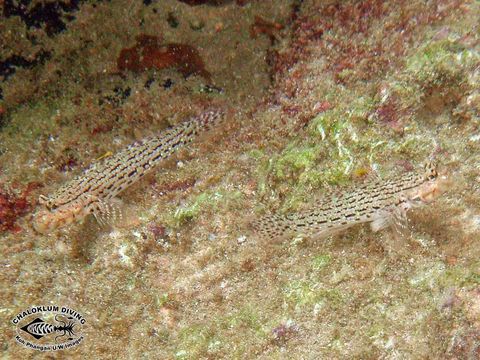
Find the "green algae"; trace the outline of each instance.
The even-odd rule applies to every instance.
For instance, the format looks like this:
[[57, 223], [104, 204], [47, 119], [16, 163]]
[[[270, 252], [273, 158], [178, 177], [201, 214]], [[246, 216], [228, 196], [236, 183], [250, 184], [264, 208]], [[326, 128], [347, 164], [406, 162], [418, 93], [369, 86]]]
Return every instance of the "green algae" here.
[[298, 173], [308, 172], [314, 165], [318, 154], [318, 149], [314, 147], [299, 147], [295, 144], [289, 145], [275, 161], [271, 163], [271, 168], [274, 176], [281, 180], [294, 177]]
[[[354, 170], [366, 165], [375, 167], [377, 162], [393, 156], [406, 156], [423, 161], [432, 150], [435, 140], [418, 135], [418, 126], [414, 123], [406, 128], [404, 137], [400, 139], [390, 140], [385, 136], [385, 132], [372, 118], [375, 110], [380, 104], [380, 100], [373, 97], [360, 97], [349, 103], [321, 113], [310, 120], [307, 130], [302, 138], [292, 140], [278, 155], [274, 155], [267, 159], [259, 157], [261, 161], [256, 170], [260, 194], [264, 195], [268, 192], [268, 188], [281, 189], [287, 185], [289, 190], [284, 196], [281, 211], [292, 211], [309, 200], [312, 191], [322, 194], [322, 189], [328, 192], [330, 187], [350, 184]], [[353, 96], [345, 90], [343, 96], [348, 98]], [[366, 128], [367, 124], [371, 126]]]
[[347, 138], [355, 137], [352, 133], [352, 129], [346, 120], [342, 119], [342, 113], [335, 111], [329, 111], [312, 119], [307, 132], [308, 136], [300, 140], [293, 140], [280, 154], [273, 156], [257, 168], [257, 172], [263, 180], [258, 182], [261, 184], [260, 192], [265, 194], [265, 179], [270, 179], [272, 185], [285, 183], [290, 187], [282, 208], [284, 210], [290, 210], [294, 209], [308, 198], [308, 193], [313, 189], [317, 189], [330, 185], [347, 184], [353, 165], [353, 157], [350, 144], [343, 141]]
[[163, 293], [163, 294], [155, 296], [155, 303], [158, 308], [160, 308], [166, 305], [171, 301], [170, 297], [168, 293]]
[[175, 352], [175, 358], [180, 359], [193, 359], [199, 356], [208, 352], [209, 344], [216, 340], [214, 331], [210, 328], [205, 326], [199, 325], [195, 325], [181, 330], [178, 336], [180, 344]]
[[246, 306], [236, 311], [232, 314], [227, 316], [219, 321], [218, 323], [220, 327], [231, 329], [247, 328], [251, 332], [253, 332], [257, 336], [262, 337], [266, 336], [264, 319], [257, 310], [249, 306]]
[[189, 221], [196, 217], [200, 212], [204, 206], [213, 205], [221, 198], [221, 194], [209, 194], [205, 193], [201, 194], [189, 204], [183, 206], [176, 209], [172, 217], [174, 223], [177, 228], [184, 223]]
[[340, 307], [346, 300], [345, 296], [340, 289], [334, 287], [330, 287], [323, 284], [316, 279], [309, 279], [305, 280], [298, 280], [292, 281], [285, 285], [283, 291], [286, 301], [292, 305], [294, 310], [299, 311], [305, 307], [312, 308], [317, 304], [322, 304], [322, 307], [327, 306], [332, 309]]
[[247, 349], [240, 344], [239, 348], [234, 350], [231, 348], [232, 338], [224, 338], [217, 335], [220, 331], [227, 331], [233, 334], [247, 333], [258, 340], [264, 340], [268, 338], [268, 333], [265, 329], [265, 323], [257, 311], [247, 305], [246, 307], [236, 310], [233, 313], [218, 317], [210, 322], [205, 324], [199, 324], [184, 328], [180, 331], [179, 338], [180, 342], [175, 353], [175, 357], [179, 359], [195, 359], [200, 356], [220, 354], [229, 354], [229, 356], [241, 356]]
[[186, 223], [193, 220], [208, 209], [210, 209], [218, 211], [223, 208], [228, 207], [233, 203], [237, 202], [241, 199], [242, 195], [239, 191], [228, 192], [222, 191], [209, 191], [199, 195], [190, 202], [177, 208], [173, 212], [173, 214], [165, 220], [168, 225], [177, 228]]
[[406, 61], [406, 72], [412, 74], [415, 80], [425, 85], [429, 84], [432, 85], [455, 84], [460, 85], [465, 79], [465, 70], [476, 64], [480, 58], [477, 52], [467, 49], [457, 41], [447, 40], [433, 41], [421, 47], [412, 55]]
[[446, 268], [444, 262], [436, 262], [434, 263], [429, 263], [424, 265], [424, 268], [419, 269], [419, 271], [411, 277], [408, 281], [410, 285], [416, 288], [423, 289], [432, 289], [438, 287], [438, 282], [445, 272]]
[[468, 266], [460, 265], [452, 266], [448, 266], [445, 271], [442, 277], [439, 278], [439, 283], [443, 288], [460, 287], [474, 287], [480, 284], [480, 261], [474, 261]]
[[332, 258], [331, 255], [327, 254], [321, 254], [323, 255], [318, 255], [313, 258], [311, 262], [312, 264], [312, 268], [317, 271], [321, 270], [328, 266], [331, 262]]

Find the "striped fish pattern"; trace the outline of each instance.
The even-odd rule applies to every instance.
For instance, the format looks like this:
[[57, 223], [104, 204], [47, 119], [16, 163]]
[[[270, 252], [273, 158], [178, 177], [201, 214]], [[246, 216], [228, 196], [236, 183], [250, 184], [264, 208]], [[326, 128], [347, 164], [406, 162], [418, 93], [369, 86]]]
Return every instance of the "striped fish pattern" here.
[[320, 239], [333, 235], [357, 224], [364, 223], [370, 223], [371, 229], [375, 232], [390, 226], [404, 226], [406, 219], [406, 213], [410, 209], [430, 202], [442, 192], [446, 183], [446, 177], [438, 175], [436, 165], [430, 161], [421, 173], [410, 172], [396, 178], [385, 180], [378, 179], [359, 186], [351, 191], [330, 196], [312, 210], [284, 215], [269, 215], [253, 222], [252, 226], [255, 232], [264, 237], [273, 238], [282, 238], [294, 236], [305, 236]]
[[193, 117], [177, 126], [169, 128], [160, 134], [131, 144], [116, 154], [99, 163], [95, 163], [80, 175], [65, 184], [49, 196], [40, 195], [39, 203], [45, 207], [34, 215], [33, 224], [35, 230], [40, 233], [46, 233], [65, 225], [82, 220], [89, 214], [93, 214], [100, 224], [109, 222], [111, 218], [120, 217], [119, 211], [112, 200], [119, 194], [151, 171], [165, 159], [169, 157], [177, 150], [194, 140], [199, 134], [207, 131], [218, 125], [225, 118], [225, 113], [221, 108], [204, 112], [200, 116]]

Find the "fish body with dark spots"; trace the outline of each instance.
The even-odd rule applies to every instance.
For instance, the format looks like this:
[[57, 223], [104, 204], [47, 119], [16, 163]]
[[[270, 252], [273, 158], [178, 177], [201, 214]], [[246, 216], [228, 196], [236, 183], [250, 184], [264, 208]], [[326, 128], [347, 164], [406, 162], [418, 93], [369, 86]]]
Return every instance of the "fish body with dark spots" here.
[[95, 163], [80, 175], [65, 184], [49, 196], [40, 196], [39, 203], [46, 207], [35, 214], [33, 223], [34, 229], [40, 233], [47, 233], [56, 228], [81, 220], [91, 213], [102, 224], [121, 215], [114, 203], [116, 196], [151, 171], [164, 160], [169, 157], [177, 150], [196, 139], [198, 135], [219, 125], [225, 116], [225, 112], [219, 108], [205, 112], [163, 132], [158, 135], [138, 141], [128, 146], [116, 154], [107, 158], [103, 162]]
[[411, 209], [431, 202], [449, 185], [446, 176], [439, 176], [435, 164], [427, 163], [424, 171], [420, 173], [410, 172], [396, 178], [385, 180], [378, 179], [359, 186], [352, 190], [323, 199], [320, 205], [311, 210], [284, 215], [269, 215], [253, 222], [252, 227], [260, 236], [270, 238], [284, 238], [292, 236], [304, 236], [319, 239], [334, 235], [357, 224], [364, 223], [370, 223], [371, 229], [375, 232], [390, 226], [397, 227], [403, 225], [406, 220], [406, 213]]

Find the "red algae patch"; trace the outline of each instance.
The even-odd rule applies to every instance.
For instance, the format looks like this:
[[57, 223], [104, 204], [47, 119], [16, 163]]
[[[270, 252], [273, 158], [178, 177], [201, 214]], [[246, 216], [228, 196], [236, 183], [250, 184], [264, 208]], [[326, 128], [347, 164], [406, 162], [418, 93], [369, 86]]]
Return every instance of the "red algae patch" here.
[[210, 73], [205, 69], [205, 65], [197, 50], [193, 47], [189, 45], [176, 43], [162, 44], [161, 38], [154, 36], [142, 34], [136, 37], [136, 45], [130, 48], [126, 48], [121, 51], [117, 60], [117, 68], [121, 71], [129, 70], [135, 72], [142, 72], [151, 69], [155, 69], [160, 70], [170, 68], [176, 68], [183, 76], [187, 77], [191, 75], [199, 75], [208, 80], [212, 79]]
[[28, 184], [24, 190], [18, 196], [14, 194], [14, 192], [4, 187], [0, 188], [0, 232], [6, 231], [19, 232], [22, 230], [16, 223], [19, 218], [25, 215], [30, 211], [32, 204], [27, 199], [31, 191], [40, 186], [40, 183], [33, 182]]
[[282, 24], [275, 22], [271, 22], [266, 20], [259, 16], [255, 16], [255, 22], [251, 25], [250, 30], [250, 34], [251, 38], [257, 38], [261, 34], [267, 35], [272, 43], [276, 40], [276, 33], [285, 28]]

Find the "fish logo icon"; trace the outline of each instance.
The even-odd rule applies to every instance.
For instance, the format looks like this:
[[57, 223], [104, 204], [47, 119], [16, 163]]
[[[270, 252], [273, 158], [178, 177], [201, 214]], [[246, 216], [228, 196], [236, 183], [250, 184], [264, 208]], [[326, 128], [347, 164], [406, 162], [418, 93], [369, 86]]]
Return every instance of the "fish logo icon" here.
[[59, 317], [58, 313], [55, 317], [55, 321], [62, 324], [58, 326], [45, 322], [42, 318], [37, 318], [33, 320], [28, 324], [20, 328], [22, 330], [32, 336], [36, 339], [40, 339], [45, 336], [54, 333], [62, 333], [54, 338], [56, 342], [58, 337], [59, 338], [69, 335], [68, 340], [73, 340], [75, 323], [74, 319], [71, 317], [67, 317], [68, 322], [61, 320]]

